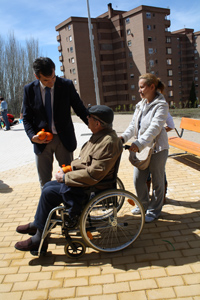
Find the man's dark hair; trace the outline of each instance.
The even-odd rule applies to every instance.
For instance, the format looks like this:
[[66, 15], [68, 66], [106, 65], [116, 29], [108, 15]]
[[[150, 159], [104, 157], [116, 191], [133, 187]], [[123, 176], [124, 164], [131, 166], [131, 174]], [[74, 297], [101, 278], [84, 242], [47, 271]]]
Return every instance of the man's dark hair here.
[[55, 65], [53, 61], [50, 58], [46, 57], [40, 57], [36, 59], [35, 60], [33, 64], [34, 73], [35, 73], [37, 77], [40, 77], [40, 74], [47, 77], [52, 75], [53, 70], [55, 70]]
[[0, 97], [0, 101], [3, 101], [5, 99], [2, 97]]

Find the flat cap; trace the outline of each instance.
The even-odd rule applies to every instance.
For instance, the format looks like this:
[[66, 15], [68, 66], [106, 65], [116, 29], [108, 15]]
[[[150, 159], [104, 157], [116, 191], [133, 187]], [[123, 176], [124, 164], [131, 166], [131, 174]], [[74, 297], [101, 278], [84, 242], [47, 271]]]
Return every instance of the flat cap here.
[[99, 120], [105, 122], [103, 123], [111, 124], [113, 122], [114, 116], [113, 110], [109, 107], [105, 105], [95, 105], [88, 108], [89, 115], [90, 114], [95, 115]]

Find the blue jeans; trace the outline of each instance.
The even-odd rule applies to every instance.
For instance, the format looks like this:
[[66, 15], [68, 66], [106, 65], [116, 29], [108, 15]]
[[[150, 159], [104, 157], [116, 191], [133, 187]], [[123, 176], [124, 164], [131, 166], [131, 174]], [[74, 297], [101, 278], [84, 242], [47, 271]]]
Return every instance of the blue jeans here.
[[2, 116], [4, 120], [6, 127], [7, 131], [8, 130], [10, 129], [10, 125], [7, 115], [7, 110], [5, 110], [1, 112], [2, 114]]
[[[164, 180], [165, 166], [168, 155], [168, 149], [152, 154], [151, 160], [148, 168], [144, 170], [140, 170], [135, 167], [134, 170], [134, 183], [137, 195], [139, 199], [143, 205], [147, 215], [152, 215], [156, 218], [159, 217], [162, 209], [165, 190], [165, 182]], [[150, 172], [152, 176], [152, 180], [153, 192], [151, 201], [150, 202], [148, 190], [146, 182]]]

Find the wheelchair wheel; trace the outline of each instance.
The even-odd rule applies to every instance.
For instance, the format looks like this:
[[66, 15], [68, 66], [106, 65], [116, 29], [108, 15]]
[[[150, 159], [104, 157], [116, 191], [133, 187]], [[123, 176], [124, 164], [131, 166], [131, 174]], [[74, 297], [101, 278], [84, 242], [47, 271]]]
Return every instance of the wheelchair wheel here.
[[[108, 217], [111, 213], [112, 215], [113, 202], [114, 198], [110, 198], [106, 199], [105, 197], [104, 201], [99, 202], [98, 206], [97, 206], [93, 209], [93, 213], [90, 214], [90, 218], [93, 220], [103, 219]], [[119, 195], [117, 201], [117, 210], [120, 210], [124, 202], [124, 197]], [[123, 184], [121, 180], [117, 177], [116, 184], [117, 182], [117, 189], [125, 190], [123, 189], [125, 189]], [[98, 210], [98, 214], [94, 212], [96, 211], [94, 210]], [[105, 192], [106, 191], [102, 192], [105, 193]]]
[[117, 182], [117, 189], [121, 189], [124, 190], [125, 188], [123, 183], [120, 179], [120, 178], [117, 177], [116, 184]]
[[[124, 190], [118, 190], [109, 190], [94, 197], [87, 205], [82, 213], [80, 221], [80, 231], [83, 238], [87, 245], [99, 251], [108, 252], [115, 252], [124, 249], [133, 243], [139, 237], [144, 225], [145, 215], [143, 207], [136, 196], [129, 192]], [[113, 204], [107, 208], [102, 218], [102, 207], [105, 200]], [[137, 205], [141, 213], [140, 215], [132, 215], [131, 210]], [[123, 204], [120, 210], [118, 210], [118, 199], [123, 199]]]
[[79, 258], [85, 253], [86, 249], [85, 244], [80, 241], [74, 240], [72, 240], [71, 242], [71, 246], [68, 242], [65, 246], [64, 249], [66, 255], [70, 258]]

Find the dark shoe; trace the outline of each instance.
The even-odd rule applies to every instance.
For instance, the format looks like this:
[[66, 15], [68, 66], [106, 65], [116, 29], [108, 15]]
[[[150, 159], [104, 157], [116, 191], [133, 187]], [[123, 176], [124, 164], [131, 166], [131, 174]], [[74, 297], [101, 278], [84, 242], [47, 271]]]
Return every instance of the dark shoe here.
[[24, 234], [35, 235], [37, 231], [37, 228], [35, 227], [30, 228], [30, 223], [29, 223], [25, 225], [21, 225], [16, 228], [16, 231], [21, 234]]
[[72, 218], [73, 217], [67, 216], [65, 223], [65, 225], [66, 227], [71, 229], [76, 227], [78, 224], [79, 216], [76, 216]]
[[[18, 242], [15, 244], [15, 248], [18, 250], [23, 251], [37, 252], [40, 244], [40, 242], [33, 243], [31, 238], [28, 239], [24, 241]], [[41, 251], [41, 252], [46, 253], [47, 251], [48, 245], [47, 241], [44, 241]]]

